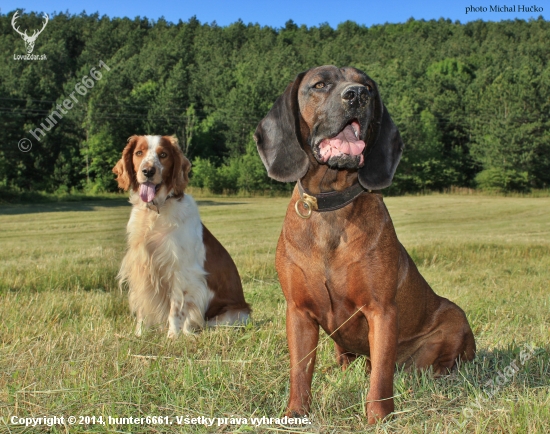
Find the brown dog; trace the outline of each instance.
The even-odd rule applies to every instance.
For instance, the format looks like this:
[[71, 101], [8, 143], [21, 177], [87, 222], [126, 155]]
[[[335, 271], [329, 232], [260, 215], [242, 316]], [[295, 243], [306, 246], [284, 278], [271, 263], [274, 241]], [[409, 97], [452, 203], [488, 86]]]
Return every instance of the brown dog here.
[[435, 294], [420, 274], [412, 260], [398, 240], [391, 220], [380, 193], [374, 191], [390, 185], [403, 149], [401, 137], [381, 99], [374, 81], [358, 69], [321, 66], [299, 74], [260, 123], [254, 135], [260, 155], [271, 177], [286, 182], [299, 180], [290, 202], [277, 248], [276, 267], [287, 304], [287, 334], [291, 363], [290, 394], [287, 415], [303, 415], [310, 410], [311, 386], [320, 326], [335, 340], [338, 361], [344, 370], [357, 355], [366, 355], [371, 376], [366, 409], [369, 424], [393, 412], [393, 377], [396, 363], [411, 368], [424, 369], [432, 366], [435, 374], [445, 373], [456, 365], [457, 360], [473, 360], [475, 352], [474, 337], [464, 313], [457, 305]]

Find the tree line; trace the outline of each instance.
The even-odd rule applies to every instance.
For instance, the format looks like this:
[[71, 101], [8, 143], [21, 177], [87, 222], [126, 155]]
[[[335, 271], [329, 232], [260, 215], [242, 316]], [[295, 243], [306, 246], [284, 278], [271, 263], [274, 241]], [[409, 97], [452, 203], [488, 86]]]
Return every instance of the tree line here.
[[[26, 54], [24, 41], [11, 25], [14, 11], [0, 17], [0, 124], [4, 134], [0, 146], [0, 188], [22, 191], [115, 191], [111, 170], [131, 134], [175, 134], [193, 164], [192, 185], [208, 188], [214, 192], [276, 190], [290, 187], [268, 179], [252, 139], [253, 130], [289, 82], [301, 71], [323, 64], [359, 67], [377, 82], [384, 102], [401, 132], [406, 148], [391, 189], [395, 194], [425, 190], [441, 190], [452, 186], [521, 191], [550, 186], [550, 23], [544, 20], [460, 23], [442, 19], [428, 21], [412, 19], [402, 24], [389, 24], [366, 27], [347, 20], [335, 29], [326, 24], [307, 28], [288, 21], [282, 29], [238, 22], [225, 27], [200, 22], [195, 18], [174, 23], [137, 18], [109, 18], [105, 16], [55, 14], [37, 39], [32, 55], [48, 57], [44, 60], [22, 60], [20, 55]], [[22, 31], [42, 28], [43, 16], [32, 13], [18, 16], [17, 24]], [[30, 152], [23, 152], [17, 144], [25, 137], [33, 143]], [[70, 110], [63, 102], [73, 100]]]

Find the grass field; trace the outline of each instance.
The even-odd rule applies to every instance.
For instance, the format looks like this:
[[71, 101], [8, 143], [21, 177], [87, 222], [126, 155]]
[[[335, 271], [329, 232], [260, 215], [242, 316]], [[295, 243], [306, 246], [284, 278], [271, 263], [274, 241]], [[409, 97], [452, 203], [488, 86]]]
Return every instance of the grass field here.
[[[116, 288], [115, 276], [124, 252], [125, 226], [131, 209], [125, 200], [2, 206], [0, 214], [0, 432], [281, 432], [284, 426], [215, 425], [211, 426], [139, 425], [98, 424], [26, 428], [10, 424], [10, 417], [68, 416], [123, 417], [167, 416], [244, 417], [281, 417], [288, 397], [288, 357], [285, 333], [285, 303], [274, 268], [274, 251], [288, 201], [284, 198], [198, 198], [203, 221], [233, 255], [242, 276], [247, 300], [254, 308], [254, 322], [243, 329], [217, 328], [168, 342], [165, 330], [149, 330], [140, 338], [135, 338], [125, 295]], [[432, 195], [386, 198], [399, 237], [435, 291], [459, 304], [466, 312], [477, 341], [478, 352], [475, 362], [461, 367], [457, 373], [436, 380], [427, 373], [396, 372], [395, 381], [396, 415], [391, 421], [368, 427], [363, 412], [368, 382], [361, 359], [344, 374], [336, 367], [331, 340], [322, 335], [313, 385], [312, 423], [290, 432], [340, 433], [371, 432], [447, 432], [550, 433], [550, 198], [517, 198], [482, 196]], [[489, 398], [486, 383], [492, 379], [503, 385]], [[506, 380], [500, 379], [499, 372], [515, 372]], [[517, 373], [508, 367], [515, 361]]]

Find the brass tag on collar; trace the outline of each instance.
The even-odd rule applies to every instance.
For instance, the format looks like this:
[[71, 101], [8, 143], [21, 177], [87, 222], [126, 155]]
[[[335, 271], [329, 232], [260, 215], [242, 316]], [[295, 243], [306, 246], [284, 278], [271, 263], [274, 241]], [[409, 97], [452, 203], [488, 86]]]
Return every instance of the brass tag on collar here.
[[[298, 216], [304, 219], [310, 218], [313, 211], [318, 209], [317, 198], [316, 198], [305, 193], [303, 193], [302, 198], [298, 200], [295, 204], [295, 209]], [[306, 211], [305, 215], [300, 212], [299, 204], [301, 203]]]

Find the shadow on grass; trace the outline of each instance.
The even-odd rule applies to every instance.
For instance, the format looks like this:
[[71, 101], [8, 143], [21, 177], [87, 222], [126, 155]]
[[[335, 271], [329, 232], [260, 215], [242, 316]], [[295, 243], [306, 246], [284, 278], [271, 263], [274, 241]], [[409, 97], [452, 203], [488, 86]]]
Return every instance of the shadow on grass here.
[[[429, 381], [448, 381], [455, 384], [457, 380], [468, 384], [472, 390], [489, 390], [488, 384], [500, 386], [495, 388], [500, 392], [504, 391], [506, 387], [516, 384], [521, 384], [527, 388], [550, 387], [550, 346], [519, 344], [508, 345], [508, 348], [494, 349], [489, 351], [484, 349], [477, 352], [474, 360], [470, 362], [460, 362], [458, 368], [454, 367], [451, 372], [435, 377], [431, 368], [420, 371], [396, 365], [395, 375], [405, 377], [417, 381], [425, 377]], [[359, 356], [357, 360], [362, 360], [366, 356]]]
[[70, 202], [43, 203], [31, 204], [28, 203], [24, 204], [2, 205], [0, 208], [0, 215], [15, 215], [39, 213], [64, 212], [83, 211], [94, 211], [97, 207], [110, 208], [131, 206], [128, 202], [127, 198], [115, 198], [111, 199], [95, 200], [90, 201]]
[[544, 346], [521, 344], [510, 344], [508, 348], [494, 349], [490, 351], [484, 350], [478, 351], [473, 362], [461, 365], [462, 375], [474, 389], [492, 394], [503, 392], [514, 383], [521, 384], [527, 388], [538, 388], [550, 386], [550, 347]]
[[231, 205], [242, 205], [247, 203], [245, 202], [218, 202], [211, 200], [195, 200], [198, 206], [210, 206]]
[[[0, 215], [17, 215], [39, 213], [66, 212], [85, 211], [94, 211], [97, 207], [106, 208], [127, 207], [131, 206], [126, 197], [122, 198], [117, 198], [96, 200], [73, 202], [36, 203], [34, 204], [27, 203], [19, 204], [3, 204], [0, 208]], [[219, 202], [211, 200], [196, 200], [198, 206], [238, 205], [245, 204], [245, 202]]]

